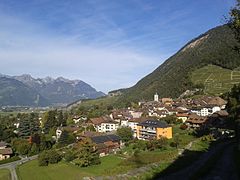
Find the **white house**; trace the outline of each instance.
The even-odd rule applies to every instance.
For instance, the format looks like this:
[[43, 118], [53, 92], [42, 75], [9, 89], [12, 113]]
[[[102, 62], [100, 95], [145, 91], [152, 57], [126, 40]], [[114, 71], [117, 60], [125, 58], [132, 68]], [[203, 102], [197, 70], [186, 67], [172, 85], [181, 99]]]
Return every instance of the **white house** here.
[[140, 118], [142, 116], [143, 112], [139, 111], [129, 111], [132, 116], [132, 118]]
[[99, 125], [96, 126], [96, 131], [99, 132], [107, 132], [116, 131], [118, 129], [119, 125], [117, 122], [113, 121], [108, 121], [110, 122], [104, 122]]
[[126, 119], [122, 119], [120, 122], [120, 126], [128, 126], [128, 121], [130, 120]]
[[204, 107], [200, 107], [202, 108], [194, 108], [190, 110], [192, 111], [190, 112], [195, 113], [199, 116], [207, 116], [211, 114], [209, 111], [209, 109]]
[[109, 117], [107, 116], [103, 116], [105, 117], [94, 118], [90, 119], [88, 123], [89, 124], [93, 125], [96, 131], [99, 132], [107, 132], [116, 131], [118, 129], [119, 125], [119, 123], [113, 120]]
[[212, 115], [212, 114], [221, 110], [221, 107], [217, 106], [207, 106], [205, 107], [200, 107], [192, 108], [191, 111], [193, 113], [195, 113], [199, 116], [207, 116]]
[[57, 141], [60, 137], [62, 133], [62, 130], [58, 128], [56, 131], [56, 139]]

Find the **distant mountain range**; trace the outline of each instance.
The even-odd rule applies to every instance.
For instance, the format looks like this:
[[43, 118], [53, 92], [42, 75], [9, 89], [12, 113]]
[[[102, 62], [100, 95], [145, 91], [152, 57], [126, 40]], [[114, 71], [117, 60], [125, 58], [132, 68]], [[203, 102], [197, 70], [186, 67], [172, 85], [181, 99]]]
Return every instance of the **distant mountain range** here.
[[153, 96], [157, 91], [160, 97], [171, 97], [175, 98], [180, 96], [183, 92], [197, 88], [201, 88], [204, 94], [216, 95], [220, 95], [230, 90], [233, 85], [240, 83], [240, 55], [234, 48], [239, 45], [236, 40], [233, 33], [227, 25], [223, 25], [212, 29], [189, 42], [174, 55], [168, 59], [155, 70], [151, 73], [139, 81], [137, 84], [130, 88], [117, 90], [110, 92], [110, 95], [123, 94], [120, 95], [118, 103], [145, 100], [151, 100]]
[[0, 74], [0, 106], [42, 106], [40, 107], [49, 106], [61, 106], [66, 105], [75, 101], [83, 99], [93, 99], [106, 95], [102, 92], [99, 92], [88, 84], [80, 80], [71, 80], [61, 77], [54, 79], [50, 77], [42, 78], [34, 78], [30, 75], [26, 74], [18, 76], [12, 76], [4, 75]]

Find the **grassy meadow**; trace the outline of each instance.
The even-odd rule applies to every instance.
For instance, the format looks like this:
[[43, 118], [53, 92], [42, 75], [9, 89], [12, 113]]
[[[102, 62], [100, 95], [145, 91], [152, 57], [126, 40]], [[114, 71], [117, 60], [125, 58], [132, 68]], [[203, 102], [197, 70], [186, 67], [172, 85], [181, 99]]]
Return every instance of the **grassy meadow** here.
[[[63, 161], [57, 164], [51, 164], [46, 167], [38, 167], [38, 160], [31, 161], [18, 167], [18, 175], [20, 180], [68, 180], [81, 179], [85, 177], [113, 176], [119, 174], [124, 174], [128, 172], [137, 168], [146, 166], [150, 165], [154, 163], [157, 165], [152, 168], [150, 167], [149, 171], [146, 171], [138, 175], [142, 179], [146, 179], [150, 177], [154, 177], [154, 175], [160, 173], [170, 166], [177, 158], [179, 154], [179, 150], [182, 149], [191, 142], [193, 142], [192, 146], [190, 150], [197, 151], [206, 151], [209, 145], [207, 141], [203, 141], [189, 134], [187, 130], [182, 130], [178, 127], [181, 125], [174, 125], [173, 129], [174, 137], [179, 136], [179, 144], [178, 148], [169, 146], [174, 139], [168, 140], [167, 145], [163, 148], [152, 150], [154, 151], [136, 149], [135, 142], [134, 141], [121, 150], [120, 154], [106, 156], [101, 158], [101, 164], [83, 168], [78, 167], [70, 163], [67, 163]], [[180, 169], [186, 167], [181, 164], [173, 169]], [[193, 156], [189, 156], [188, 159], [193, 159]], [[189, 163], [185, 163], [184, 165], [189, 165]], [[199, 157], [197, 154], [195, 159]]]
[[118, 166], [118, 165], [122, 160], [121, 158], [113, 155], [112, 155], [101, 158], [101, 164], [84, 168], [81, 168], [76, 166], [69, 163], [61, 162], [57, 164], [50, 164], [49, 166], [43, 167], [39, 167], [38, 165], [38, 161], [36, 160], [31, 161], [18, 167], [17, 172], [18, 170], [18, 175], [20, 180], [76, 180], [81, 179], [84, 177], [95, 176], [108, 175], [109, 171], [109, 170], [113, 169]]
[[11, 178], [11, 177], [10, 173], [8, 169], [0, 169], [0, 180], [10, 180]]

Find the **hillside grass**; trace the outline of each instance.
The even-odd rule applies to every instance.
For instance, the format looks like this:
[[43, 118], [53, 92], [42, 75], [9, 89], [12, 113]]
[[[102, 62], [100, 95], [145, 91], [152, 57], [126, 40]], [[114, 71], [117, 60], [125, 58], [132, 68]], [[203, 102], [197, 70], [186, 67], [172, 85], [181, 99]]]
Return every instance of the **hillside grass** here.
[[191, 76], [192, 81], [195, 85], [199, 84], [203, 84], [205, 88], [204, 91], [205, 94], [209, 94], [220, 95], [229, 91], [234, 85], [235, 84], [239, 84], [240, 82], [240, 71], [238, 70], [231, 70], [223, 68], [219, 66], [212, 65], [208, 65], [208, 66], [203, 67], [194, 71]]
[[119, 97], [103, 97], [101, 98], [100, 98], [92, 100], [87, 100], [80, 102], [82, 103], [75, 107], [73, 107], [73, 109], [74, 113], [83, 115], [89, 117], [87, 118], [99, 117], [109, 113], [112, 109], [118, 107], [116, 106], [116, 102], [118, 98]]
[[[84, 177], [96, 177], [113, 176], [119, 174], [124, 174], [132, 170], [135, 171], [136, 168], [148, 166], [152, 166], [152, 163], [156, 163], [156, 165], [145, 172], [139, 173], [139, 179], [148, 179], [149, 177], [153, 177], [158, 174], [165, 170], [176, 160], [179, 155], [179, 149], [181, 149], [191, 142], [193, 143], [191, 150], [198, 151], [204, 151], [208, 146], [208, 142], [204, 142], [197, 138], [189, 134], [187, 130], [183, 130], [178, 127], [181, 125], [174, 125], [173, 130], [174, 136], [179, 136], [179, 143], [180, 143], [178, 148], [170, 147], [169, 143], [174, 139], [168, 141], [168, 146], [167, 144], [165, 148], [157, 149], [153, 151], [141, 150], [135, 156], [134, 153], [136, 150], [131, 143], [126, 147], [117, 155], [112, 155], [106, 156], [101, 158], [101, 164], [83, 168], [78, 167], [70, 163], [67, 163], [63, 161], [57, 164], [51, 164], [47, 167], [38, 167], [38, 160], [31, 161], [18, 167], [18, 173], [20, 180], [52, 180], [59, 179], [57, 180], [66, 179], [81, 179]], [[186, 162], [178, 164], [174, 169], [179, 169], [183, 168], [182, 164], [187, 165], [199, 157], [199, 155], [194, 155], [196, 156], [189, 155]], [[38, 172], [37, 176], [34, 175]]]
[[111, 97], [105, 96], [107, 97], [103, 97], [91, 100], [83, 100], [81, 104], [78, 106], [83, 106], [87, 107], [95, 105], [102, 106], [104, 106], [104, 108], [107, 108], [107, 106], [111, 105], [119, 98], [116, 96]]
[[7, 169], [0, 169], [0, 180], [10, 180], [11, 179], [11, 175], [9, 170]]
[[17, 172], [18, 170], [18, 175], [20, 180], [74, 180], [81, 179], [84, 177], [89, 177], [100, 176], [109, 175], [110, 171], [117, 167], [123, 161], [120, 157], [113, 155], [112, 155], [101, 158], [101, 164], [83, 168], [78, 167], [69, 163], [61, 162], [57, 164], [50, 164], [49, 166], [43, 167], [38, 166], [38, 161], [36, 160], [31, 161], [18, 167]]

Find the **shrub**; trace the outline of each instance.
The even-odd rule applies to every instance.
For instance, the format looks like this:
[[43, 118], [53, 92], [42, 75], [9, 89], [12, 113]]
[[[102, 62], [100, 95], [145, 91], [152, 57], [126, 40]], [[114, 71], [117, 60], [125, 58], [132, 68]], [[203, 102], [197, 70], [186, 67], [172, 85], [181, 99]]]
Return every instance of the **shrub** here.
[[182, 124], [180, 127], [180, 129], [185, 130], [189, 127], [185, 124]]
[[122, 141], [127, 142], [133, 139], [133, 133], [131, 129], [132, 128], [126, 127], [120, 127], [122, 128], [118, 128], [117, 131], [117, 135], [121, 137]]
[[133, 149], [144, 150], [148, 149], [147, 148], [147, 141], [139, 140], [137, 140], [133, 145]]
[[72, 160], [76, 159], [76, 155], [70, 150], [66, 152], [64, 156], [65, 161], [67, 162], [74, 161]]
[[49, 150], [47, 151], [43, 151], [40, 155], [39, 153], [38, 162], [39, 166], [46, 166], [50, 163], [51, 164], [59, 163], [57, 162], [61, 161], [62, 158], [60, 154], [55, 150]]
[[54, 164], [59, 162], [59, 160], [60, 162], [62, 158], [60, 154], [55, 150], [49, 150], [47, 154], [48, 160], [50, 164]]
[[39, 154], [38, 159], [38, 165], [41, 166], [48, 166], [48, 162], [49, 164], [48, 159], [47, 153], [48, 152], [44, 151], [43, 152]]

